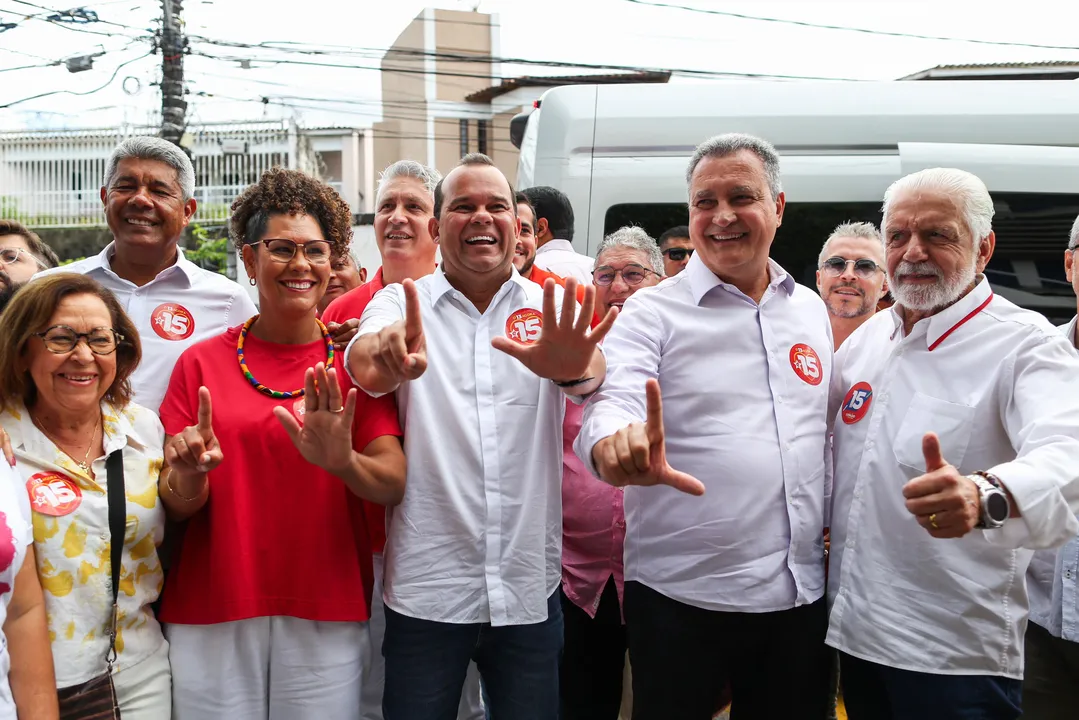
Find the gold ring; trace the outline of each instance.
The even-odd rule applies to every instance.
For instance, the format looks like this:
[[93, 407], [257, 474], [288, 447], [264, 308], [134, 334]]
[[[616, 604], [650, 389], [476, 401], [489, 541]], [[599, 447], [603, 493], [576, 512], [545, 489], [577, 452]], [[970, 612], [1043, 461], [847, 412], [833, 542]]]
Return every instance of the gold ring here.
[[935, 517], [936, 519], [936, 513], [934, 513], [929, 516], [929, 518], [931, 526], [935, 529], [939, 529], [939, 527], [936, 522]]

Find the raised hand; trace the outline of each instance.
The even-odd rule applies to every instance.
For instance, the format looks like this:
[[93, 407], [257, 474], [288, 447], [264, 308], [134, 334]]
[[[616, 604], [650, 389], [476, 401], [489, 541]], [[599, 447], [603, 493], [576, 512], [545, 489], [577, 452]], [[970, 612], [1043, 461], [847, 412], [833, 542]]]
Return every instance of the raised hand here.
[[649, 486], [663, 484], [693, 495], [703, 495], [705, 490], [703, 483], [690, 475], [673, 469], [667, 461], [665, 453], [665, 436], [660, 388], [657, 380], [649, 379], [646, 384], [647, 415], [645, 423], [633, 423], [597, 443], [593, 449], [593, 459], [601, 479], [617, 487], [629, 485]]
[[[216, 468], [223, 461], [223, 454], [214, 433], [212, 425], [212, 407], [210, 391], [205, 387], [200, 387], [198, 392], [199, 404], [197, 424], [186, 428], [180, 433], [169, 438], [164, 450], [164, 458], [174, 475], [189, 479], [201, 476]], [[186, 496], [190, 493], [180, 493]]]
[[16, 463], [15, 457], [9, 436], [3, 428], [0, 428], [0, 451], [2, 451], [4, 457], [10, 466], [14, 467]]
[[274, 413], [305, 460], [335, 474], [343, 472], [352, 462], [352, 427], [357, 401], [357, 392], [355, 388], [350, 389], [346, 400], [342, 404], [342, 395], [335, 368], [327, 371], [323, 363], [319, 363], [314, 369], [309, 368], [305, 374], [305, 411], [302, 426], [286, 408], [279, 406], [274, 408]]
[[373, 359], [380, 374], [391, 379], [397, 383], [417, 379], [426, 371], [427, 363], [425, 337], [423, 331], [420, 302], [417, 288], [411, 279], [403, 282], [406, 304], [405, 319], [384, 328], [376, 334], [377, 346]]
[[325, 325], [331, 336], [335, 350], [339, 352], [344, 351], [349, 343], [356, 335], [359, 327], [359, 318], [354, 318], [341, 323], [330, 322]]
[[935, 433], [930, 432], [923, 436], [923, 453], [926, 465], [926, 473], [908, 482], [903, 488], [907, 509], [934, 538], [956, 538], [963, 537], [977, 526], [981, 516], [980, 495], [974, 482], [959, 473], [955, 467], [947, 463], [943, 457], [939, 439]]
[[561, 317], [556, 316], [555, 303], [555, 281], [548, 278], [544, 285], [542, 323], [539, 336], [533, 344], [525, 345], [504, 336], [495, 337], [492, 341], [493, 347], [514, 357], [539, 377], [564, 382], [581, 379], [588, 370], [597, 346], [610, 329], [618, 312], [613, 307], [594, 329], [589, 329], [595, 306], [595, 287], [586, 286], [580, 313], [576, 314], [576, 296], [577, 280], [570, 278], [565, 285]]

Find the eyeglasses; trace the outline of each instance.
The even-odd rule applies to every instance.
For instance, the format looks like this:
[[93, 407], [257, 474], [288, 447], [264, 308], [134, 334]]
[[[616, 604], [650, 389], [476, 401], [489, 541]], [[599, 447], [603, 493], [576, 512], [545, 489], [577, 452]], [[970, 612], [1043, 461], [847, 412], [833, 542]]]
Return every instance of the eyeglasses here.
[[674, 247], [662, 251], [662, 254], [668, 257], [673, 262], [681, 262], [692, 255], [695, 249], [691, 248]]
[[825, 275], [835, 277], [843, 274], [850, 263], [854, 264], [854, 273], [858, 278], [867, 279], [873, 276], [877, 271], [882, 269], [878, 264], [867, 258], [863, 258], [856, 260], [851, 260], [836, 256], [825, 260], [820, 269]]
[[331, 260], [332, 252], [330, 243], [326, 241], [311, 241], [303, 243], [296, 243], [290, 240], [281, 238], [270, 238], [260, 241], [266, 246], [272, 260], [284, 264], [291, 262], [295, 256], [298, 249], [302, 248], [304, 256], [311, 264], [320, 265], [328, 264]]
[[20, 257], [24, 256], [43, 268], [47, 267], [45, 263], [28, 251], [22, 248], [14, 247], [0, 247], [0, 263], [7, 265], [11, 265], [19, 261]]
[[95, 328], [87, 333], [76, 332], [73, 328], [62, 325], [56, 325], [48, 328], [43, 332], [34, 334], [34, 336], [41, 338], [47, 350], [55, 354], [62, 354], [72, 352], [81, 340], [85, 338], [87, 346], [95, 355], [108, 355], [114, 352], [120, 343], [124, 340], [124, 336], [118, 333], [111, 328]]
[[601, 286], [607, 286], [613, 283], [620, 273], [625, 283], [631, 286], [635, 286], [643, 282], [649, 273], [659, 275], [653, 271], [635, 263], [631, 263], [620, 269], [615, 269], [608, 266], [603, 266], [597, 269], [593, 272], [593, 276], [595, 284]]

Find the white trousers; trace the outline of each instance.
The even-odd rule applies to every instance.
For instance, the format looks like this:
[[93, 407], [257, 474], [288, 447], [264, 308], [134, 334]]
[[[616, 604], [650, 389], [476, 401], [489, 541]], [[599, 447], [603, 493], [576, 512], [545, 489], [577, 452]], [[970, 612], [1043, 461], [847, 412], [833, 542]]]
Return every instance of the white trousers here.
[[[385, 661], [381, 651], [385, 633], [385, 608], [383, 598], [384, 555], [380, 554], [373, 554], [374, 580], [370, 625], [371, 661], [364, 666], [363, 673], [362, 709], [361, 720], [383, 720], [382, 703], [385, 680]], [[485, 714], [481, 699], [479, 671], [475, 663], [470, 661], [462, 693], [458, 713], [458, 720], [484, 720]]]
[[171, 716], [172, 690], [169, 655], [170, 649], [168, 641], [162, 640], [161, 647], [145, 659], [114, 674], [113, 681], [118, 701], [124, 720], [168, 720]]
[[173, 718], [182, 720], [358, 720], [361, 701], [361, 673], [371, 655], [368, 623], [321, 622], [277, 616], [210, 625], [170, 625], [165, 629], [170, 643], [173, 685]]

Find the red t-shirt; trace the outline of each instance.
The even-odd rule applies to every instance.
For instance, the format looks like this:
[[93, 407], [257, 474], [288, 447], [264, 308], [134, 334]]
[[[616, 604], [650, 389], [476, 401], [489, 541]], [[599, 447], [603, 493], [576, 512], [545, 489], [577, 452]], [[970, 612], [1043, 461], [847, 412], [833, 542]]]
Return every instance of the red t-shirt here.
[[[180, 624], [213, 624], [267, 616], [286, 616], [319, 621], [354, 622], [368, 620], [372, 585], [371, 555], [364, 515], [351, 509], [353, 495], [342, 480], [304, 460], [273, 413], [273, 408], [281, 405], [296, 415], [304, 398], [281, 400], [264, 395], [251, 386], [238, 367], [236, 348], [240, 327], [187, 348], [176, 364], [159, 414], [167, 434], [174, 435], [197, 422], [199, 386], [207, 386], [213, 400], [213, 427], [225, 459], [209, 476], [209, 501], [189, 520], [166, 582], [160, 620]], [[302, 386], [305, 370], [327, 359], [324, 341], [296, 346], [268, 343], [249, 334], [244, 347], [248, 368], [261, 383], [273, 389], [292, 391]], [[375, 400], [359, 392], [352, 446], [361, 450], [377, 437], [402, 435], [392, 394]], [[346, 375], [341, 386], [351, 387]]]
[[[321, 318], [324, 323], [342, 323], [354, 318], [360, 318], [366, 306], [377, 292], [385, 287], [383, 270], [380, 266], [373, 279], [361, 286], [347, 292], [330, 303], [325, 310]], [[386, 512], [384, 506], [351, 495], [349, 501], [351, 505], [360, 509], [366, 517], [372, 553], [382, 554], [386, 543]], [[360, 389], [361, 395], [367, 395]], [[343, 373], [347, 379], [347, 373]]]

